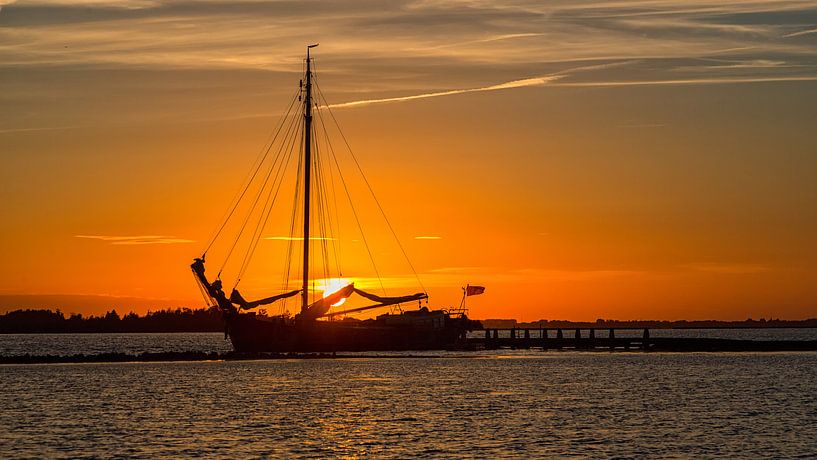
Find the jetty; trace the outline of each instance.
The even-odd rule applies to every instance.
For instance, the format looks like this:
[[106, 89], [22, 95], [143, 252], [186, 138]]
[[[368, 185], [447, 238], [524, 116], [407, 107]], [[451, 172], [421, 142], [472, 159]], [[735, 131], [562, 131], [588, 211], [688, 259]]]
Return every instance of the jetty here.
[[468, 349], [483, 349], [487, 350], [504, 349], [579, 350], [586, 350], [680, 352], [752, 352], [775, 351], [817, 351], [817, 340], [754, 340], [689, 337], [652, 337], [648, 328], [563, 329], [535, 328], [486, 328], [482, 336], [465, 338]]

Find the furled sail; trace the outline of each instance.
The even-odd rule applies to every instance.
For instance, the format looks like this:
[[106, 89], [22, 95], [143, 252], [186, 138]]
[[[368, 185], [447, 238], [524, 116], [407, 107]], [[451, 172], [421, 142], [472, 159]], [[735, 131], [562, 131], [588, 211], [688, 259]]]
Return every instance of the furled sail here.
[[354, 292], [363, 297], [372, 301], [377, 302], [383, 306], [385, 306], [420, 300], [428, 298], [427, 293], [418, 293], [410, 295], [394, 297], [384, 297], [369, 293], [355, 288]]
[[301, 292], [300, 289], [258, 300], [248, 302], [242, 297], [238, 290], [234, 289], [231, 294], [230, 301], [234, 304], [239, 305], [241, 309], [246, 310], [252, 309], [262, 305], [266, 305], [285, 298], [291, 297]]
[[427, 299], [428, 297], [426, 293], [417, 293], [412, 295], [395, 297], [384, 297], [369, 293], [356, 289], [354, 291], [361, 296], [378, 303], [372, 305], [327, 313], [323, 314], [322, 317], [331, 317], [353, 313], [356, 313], [368, 310], [397, 304], [405, 302]]

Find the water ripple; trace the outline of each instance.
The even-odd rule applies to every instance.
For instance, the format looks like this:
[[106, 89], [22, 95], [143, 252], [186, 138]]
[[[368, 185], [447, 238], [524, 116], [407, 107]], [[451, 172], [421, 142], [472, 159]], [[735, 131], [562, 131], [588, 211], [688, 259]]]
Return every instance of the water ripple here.
[[633, 354], [540, 352], [537, 357], [528, 352], [505, 352], [506, 359], [413, 358], [373, 359], [0, 366], [0, 408], [0, 458], [44, 457], [55, 458], [100, 457], [160, 458], [203, 457], [233, 458], [296, 457], [480, 458], [493, 457], [794, 457], [817, 453], [817, 399], [813, 390], [817, 377], [817, 353], [713, 354]]

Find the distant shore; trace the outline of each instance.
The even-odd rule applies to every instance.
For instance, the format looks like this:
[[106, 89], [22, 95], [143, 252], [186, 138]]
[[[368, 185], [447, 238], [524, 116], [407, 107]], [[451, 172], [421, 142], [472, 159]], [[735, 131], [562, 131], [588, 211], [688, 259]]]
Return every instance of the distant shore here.
[[600, 319], [593, 322], [588, 322], [561, 320], [543, 320], [528, 322], [521, 322], [511, 319], [486, 319], [481, 321], [485, 328], [498, 328], [505, 329], [509, 328], [530, 329], [542, 328], [547, 329], [611, 329], [641, 329], [645, 328], [654, 329], [730, 329], [753, 328], [817, 328], [817, 317], [803, 320], [760, 319], [758, 320], [750, 319], [739, 321], [705, 320], [678, 320], [674, 321], [658, 320], [614, 320]]
[[[34, 309], [20, 309], [0, 315], [0, 334], [41, 333], [163, 333], [186, 332], [224, 332], [224, 324], [218, 309], [180, 309], [160, 310], [141, 316], [131, 312], [123, 316], [112, 310], [101, 316], [66, 315], [58, 310]], [[618, 320], [600, 319], [593, 322], [585, 322], [562, 320], [542, 320], [530, 322], [521, 322], [511, 319], [485, 319], [481, 321], [485, 329], [507, 329], [511, 328], [528, 329], [644, 329], [734, 329], [757, 328], [817, 328], [817, 318], [801, 320], [768, 319], [762, 318], [758, 320], [750, 319], [741, 321], [693, 320], [666, 321], [660, 320]]]

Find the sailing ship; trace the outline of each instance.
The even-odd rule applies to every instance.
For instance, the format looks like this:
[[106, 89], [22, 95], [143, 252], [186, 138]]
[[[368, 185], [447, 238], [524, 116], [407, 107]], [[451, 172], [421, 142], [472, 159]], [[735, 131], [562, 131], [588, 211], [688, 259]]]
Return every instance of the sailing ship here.
[[[237, 352], [317, 352], [454, 349], [464, 346], [467, 331], [482, 329], [481, 322], [469, 319], [464, 307], [450, 310], [428, 308], [428, 292], [394, 296], [380, 295], [360, 289], [354, 282], [337, 283], [341, 278], [331, 278], [328, 268], [328, 245], [336, 239], [326, 236], [328, 226], [331, 230], [333, 219], [329, 218], [325, 164], [334, 164], [317, 153], [320, 144], [339, 170], [340, 166], [331, 143], [318, 144], [315, 137], [322, 132], [329, 136], [322, 119], [320, 129], [315, 125], [314, 112], [328, 111], [332, 119], [337, 123], [318, 85], [319, 101], [315, 96], [316, 77], [313, 71], [314, 65], [310, 52], [316, 45], [308, 45], [306, 54], [304, 77], [299, 83], [298, 90], [266, 149], [254, 165], [246, 181], [202, 255], [194, 260], [191, 269], [206, 301], [221, 311], [225, 324], [225, 333]], [[300, 286], [260, 300], [248, 301], [236, 288], [249, 265], [284, 180], [283, 176], [291, 157], [287, 155], [287, 144], [298, 159], [290, 232], [287, 256], [284, 286], [290, 288], [293, 246], [300, 241], [301, 251], [299, 260], [301, 275]], [[222, 285], [222, 267], [212, 282], [205, 273], [205, 257], [243, 202], [252, 201], [244, 207], [249, 209], [226, 256], [230, 258], [252, 215], [258, 219], [229, 298]], [[255, 312], [259, 307], [284, 303], [293, 298], [300, 298], [300, 310], [292, 316], [284, 306], [279, 308], [280, 314], [270, 316]], [[390, 308], [389, 312], [364, 320], [353, 318], [356, 314], [380, 308]], [[364, 175], [365, 182], [403, 254], [406, 254]], [[345, 300], [353, 296], [365, 300], [369, 305], [340, 309]], [[323, 277], [318, 280], [313, 259], [316, 252], [323, 256]], [[278, 140], [280, 145], [273, 160], [266, 160]], [[252, 200], [251, 185], [263, 178]], [[316, 287], [316, 280], [324, 284], [322, 293]], [[296, 234], [296, 223], [302, 224], [300, 235]], [[416, 303], [418, 308], [409, 310], [403, 307]], [[267, 165], [267, 174], [261, 173], [262, 165]], [[341, 132], [346, 147], [351, 148]], [[355, 158], [355, 162], [362, 176], [362, 170]], [[423, 286], [415, 272], [418, 284]]]

